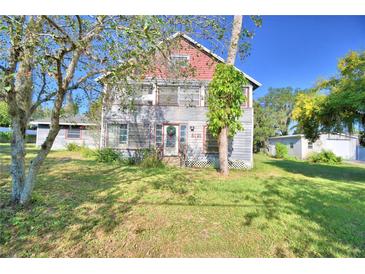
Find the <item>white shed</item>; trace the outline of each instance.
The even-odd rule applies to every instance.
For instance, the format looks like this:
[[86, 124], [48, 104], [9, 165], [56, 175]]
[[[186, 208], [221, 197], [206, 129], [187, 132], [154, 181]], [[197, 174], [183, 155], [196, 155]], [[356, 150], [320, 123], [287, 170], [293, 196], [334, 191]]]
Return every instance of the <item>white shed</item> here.
[[356, 148], [358, 144], [358, 137], [345, 134], [321, 134], [319, 139], [314, 143], [312, 143], [308, 140], [301, 133], [296, 135], [291, 135], [271, 137], [269, 139], [269, 147], [268, 149], [270, 154], [275, 155], [275, 143], [282, 143], [288, 146], [288, 151], [289, 155], [295, 157], [299, 159], [304, 159], [308, 157], [312, 152], [319, 152], [324, 149], [326, 150], [330, 150], [336, 154], [344, 159], [349, 160], [356, 160]]

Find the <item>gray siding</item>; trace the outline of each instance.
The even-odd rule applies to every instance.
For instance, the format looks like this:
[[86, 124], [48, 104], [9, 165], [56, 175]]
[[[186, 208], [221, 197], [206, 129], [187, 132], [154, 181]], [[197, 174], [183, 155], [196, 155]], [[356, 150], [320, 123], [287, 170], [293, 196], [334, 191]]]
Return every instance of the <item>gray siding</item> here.
[[[154, 125], [166, 123], [187, 124], [188, 134], [187, 140], [188, 148], [188, 157], [198, 160], [205, 161], [209, 158], [217, 158], [218, 155], [207, 155], [204, 150], [205, 128], [207, 124], [207, 107], [192, 107], [170, 106], [139, 106], [135, 111], [121, 112], [118, 105], [113, 105], [109, 111], [104, 114], [104, 128], [106, 133], [108, 123], [141, 123]], [[232, 160], [244, 161], [247, 166], [252, 166], [252, 145], [253, 123], [253, 108], [244, 108], [244, 113], [241, 119], [244, 130], [236, 134], [231, 143], [229, 150], [229, 158]], [[190, 129], [194, 127], [193, 131]]]
[[[78, 145], [93, 148], [95, 148], [99, 145], [97, 144], [99, 133], [93, 130], [89, 130], [86, 128], [81, 130], [81, 139], [66, 139], [66, 128], [61, 128], [52, 146], [52, 150], [66, 149], [68, 143], [74, 143]], [[36, 146], [41, 146], [45, 140], [48, 135], [49, 131], [49, 125], [38, 125], [37, 130]]]

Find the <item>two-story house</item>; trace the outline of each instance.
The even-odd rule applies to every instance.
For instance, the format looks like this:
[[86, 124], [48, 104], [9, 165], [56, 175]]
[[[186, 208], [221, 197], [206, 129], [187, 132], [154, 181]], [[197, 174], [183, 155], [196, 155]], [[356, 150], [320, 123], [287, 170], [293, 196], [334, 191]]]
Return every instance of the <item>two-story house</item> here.
[[[178, 41], [179, 46], [171, 50], [170, 60], [172, 64], [186, 65], [194, 69], [194, 73], [186, 79], [174, 78], [167, 73], [168, 68], [161, 66], [157, 72], [146, 76], [143, 81], [131, 85], [136, 95], [136, 104], [133, 110], [123, 111], [117, 97], [108, 108], [103, 108], [100, 144], [104, 147], [111, 147], [119, 150], [127, 155], [131, 155], [138, 149], [152, 147], [157, 147], [161, 149], [164, 157], [177, 158], [184, 154], [184, 164], [188, 166], [201, 167], [218, 164], [218, 144], [207, 129], [207, 87], [213, 76], [215, 65], [224, 60], [185, 34], [177, 33], [172, 38]], [[262, 84], [243, 72], [249, 84], [242, 91], [247, 98], [245, 103], [242, 107], [244, 111], [241, 120], [244, 130], [236, 134], [229, 143], [229, 167], [234, 168], [251, 168], [253, 164], [252, 146], [253, 142], [253, 113], [252, 92]], [[113, 92], [114, 87], [105, 85], [105, 92]]]

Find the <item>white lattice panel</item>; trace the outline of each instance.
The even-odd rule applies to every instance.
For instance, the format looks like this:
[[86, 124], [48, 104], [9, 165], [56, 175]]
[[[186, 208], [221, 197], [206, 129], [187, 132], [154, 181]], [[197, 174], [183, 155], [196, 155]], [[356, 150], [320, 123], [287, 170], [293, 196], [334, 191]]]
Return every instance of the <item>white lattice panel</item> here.
[[[190, 167], [203, 168], [208, 167], [212, 167], [216, 168], [219, 166], [219, 162], [218, 158], [212, 159], [189, 159], [185, 160], [185, 166]], [[251, 168], [250, 164], [245, 161], [239, 160], [230, 160], [229, 158], [228, 162], [229, 168], [234, 169], [249, 169]]]

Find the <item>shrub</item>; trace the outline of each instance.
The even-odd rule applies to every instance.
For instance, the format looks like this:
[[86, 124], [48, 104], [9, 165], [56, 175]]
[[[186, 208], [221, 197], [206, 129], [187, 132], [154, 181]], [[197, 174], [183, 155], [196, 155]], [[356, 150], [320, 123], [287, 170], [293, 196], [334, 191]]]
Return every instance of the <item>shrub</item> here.
[[164, 165], [162, 161], [162, 156], [159, 149], [155, 148], [143, 148], [145, 149], [140, 149], [136, 150], [133, 156], [134, 157], [129, 158], [129, 164], [135, 164], [140, 166], [144, 168], [159, 168], [164, 167]]
[[322, 150], [321, 152], [317, 153], [312, 153], [308, 158], [309, 161], [313, 163], [322, 163], [335, 164], [339, 164], [342, 162], [342, 158], [338, 156], [335, 155], [332, 151], [328, 150]]
[[116, 151], [111, 148], [104, 148], [97, 150], [95, 153], [96, 159], [98, 162], [109, 163], [115, 162], [120, 160], [120, 154]]
[[11, 141], [12, 137], [12, 132], [8, 131], [10, 132], [0, 132], [0, 142], [5, 142], [7, 143]]
[[275, 156], [276, 158], [283, 159], [288, 158], [288, 150], [287, 146], [281, 143], [276, 143], [275, 146], [276, 153]]
[[79, 151], [81, 150], [81, 146], [78, 145], [73, 143], [68, 143], [66, 147], [68, 151]]
[[139, 164], [141, 167], [146, 168], [160, 168], [164, 167], [164, 163], [162, 162], [162, 158], [160, 152], [156, 149], [150, 149], [149, 151], [145, 153], [144, 157], [140, 163]]

